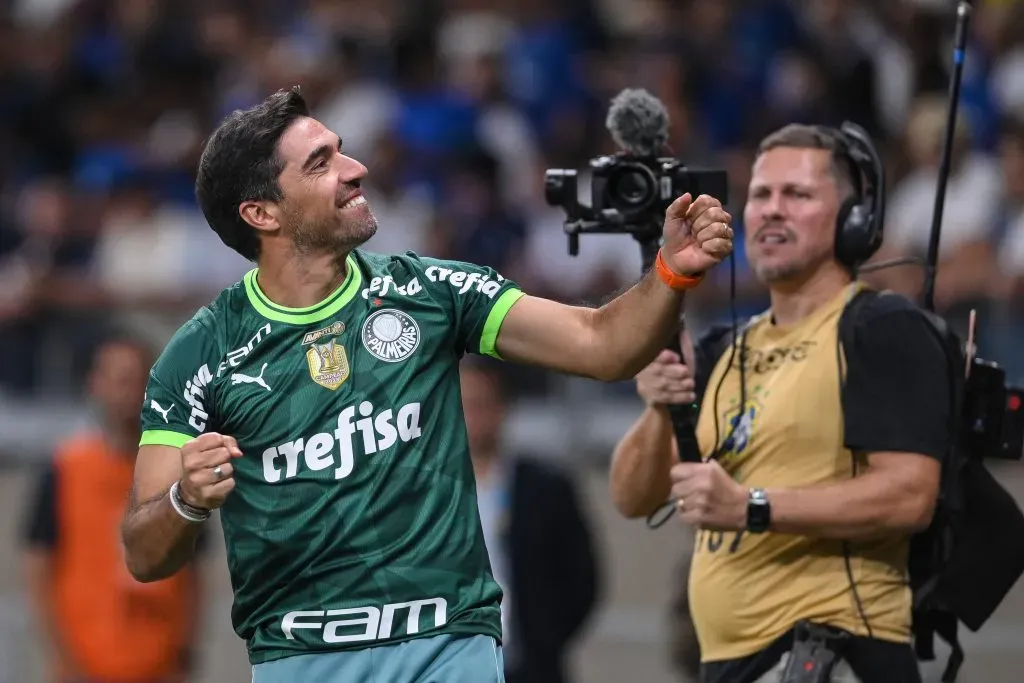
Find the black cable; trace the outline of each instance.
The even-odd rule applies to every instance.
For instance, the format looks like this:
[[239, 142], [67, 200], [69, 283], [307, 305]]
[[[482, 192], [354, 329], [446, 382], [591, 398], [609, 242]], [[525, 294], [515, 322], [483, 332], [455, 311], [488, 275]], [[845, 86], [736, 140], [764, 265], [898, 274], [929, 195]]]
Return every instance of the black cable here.
[[[873, 633], [856, 586], [856, 582], [853, 576], [850, 543], [847, 539], [841, 542], [843, 552], [844, 564], [851, 592], [853, 596], [857, 610], [867, 632], [868, 638], [873, 638]], [[840, 406], [844, 415], [842, 395], [842, 389], [844, 380], [842, 350], [839, 330], [837, 330], [835, 351], [836, 355], [837, 369], [839, 376]], [[852, 477], [856, 477], [858, 470], [856, 458], [856, 454], [851, 451], [851, 465]], [[855, 281], [857, 273], [855, 269], [853, 274]]]
[[[706, 460], [716, 459], [722, 455], [725, 445], [733, 438], [742, 418], [746, 403], [745, 372], [746, 358], [744, 341], [739, 336], [736, 304], [737, 294], [735, 251], [729, 256], [730, 268], [730, 308], [732, 332], [733, 337], [727, 364], [714, 389], [712, 404], [715, 436], [715, 448]], [[740, 364], [740, 414], [723, 442], [719, 445], [720, 427], [718, 408], [718, 399], [720, 391], [735, 359], [737, 345], [739, 346]], [[655, 529], [661, 527], [670, 519], [675, 510], [677, 498], [671, 498], [647, 517], [648, 528]]]

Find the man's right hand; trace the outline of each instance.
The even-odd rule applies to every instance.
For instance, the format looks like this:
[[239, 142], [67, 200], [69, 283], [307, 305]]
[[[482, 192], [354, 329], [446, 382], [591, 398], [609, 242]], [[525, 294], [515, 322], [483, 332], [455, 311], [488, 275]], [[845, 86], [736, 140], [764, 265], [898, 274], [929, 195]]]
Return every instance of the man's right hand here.
[[[184, 474], [180, 484], [181, 497], [188, 504], [201, 509], [212, 510], [219, 508], [233, 489], [235, 484], [231, 459], [242, 455], [235, 438], [211, 432], [204, 434], [186, 443], [181, 449], [183, 470]], [[219, 467], [219, 475], [214, 470]]]
[[636, 375], [637, 392], [649, 407], [659, 407], [669, 404], [689, 404], [695, 402], [695, 383], [689, 368], [681, 362], [680, 355], [667, 349], [661, 351], [654, 361]]

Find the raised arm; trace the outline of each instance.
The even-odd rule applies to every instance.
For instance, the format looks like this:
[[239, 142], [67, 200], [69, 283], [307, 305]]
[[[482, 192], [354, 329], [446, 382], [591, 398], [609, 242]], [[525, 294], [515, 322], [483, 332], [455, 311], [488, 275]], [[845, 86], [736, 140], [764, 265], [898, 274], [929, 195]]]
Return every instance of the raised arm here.
[[667, 211], [660, 261], [638, 284], [600, 308], [577, 307], [529, 296], [522, 296], [508, 312], [497, 335], [496, 347], [502, 358], [607, 381], [618, 381], [633, 377], [656, 356], [676, 329], [684, 290], [696, 285], [703, 273], [729, 255], [732, 249], [731, 217], [716, 199], [703, 194], [691, 203], [689, 193], [674, 201]]
[[[134, 482], [122, 528], [122, 535], [127, 566], [132, 576], [141, 582], [157, 581], [176, 574], [191, 558], [200, 526], [211, 510], [218, 508], [234, 487], [230, 459], [241, 455], [235, 439], [208, 432], [189, 442], [180, 449], [163, 445], [144, 445], [140, 449], [136, 459]], [[221, 474], [215, 474], [213, 468], [218, 466]]]

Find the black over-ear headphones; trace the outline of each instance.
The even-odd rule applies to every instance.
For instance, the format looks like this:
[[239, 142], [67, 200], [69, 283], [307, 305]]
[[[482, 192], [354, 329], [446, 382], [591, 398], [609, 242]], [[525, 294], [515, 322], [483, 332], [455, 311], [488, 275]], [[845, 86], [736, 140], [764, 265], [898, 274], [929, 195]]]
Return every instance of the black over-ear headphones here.
[[885, 177], [882, 162], [867, 132], [856, 124], [846, 120], [838, 130], [830, 128], [823, 129], [838, 142], [837, 156], [847, 165], [854, 185], [854, 194], [841, 204], [837, 217], [835, 244], [836, 259], [851, 271], [855, 271], [875, 253], [882, 244], [885, 206]]

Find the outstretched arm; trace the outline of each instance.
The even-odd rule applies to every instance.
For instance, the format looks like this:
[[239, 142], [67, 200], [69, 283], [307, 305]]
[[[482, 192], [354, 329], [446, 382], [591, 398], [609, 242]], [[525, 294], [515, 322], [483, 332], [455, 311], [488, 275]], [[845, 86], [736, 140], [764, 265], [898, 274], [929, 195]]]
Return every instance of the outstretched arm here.
[[598, 309], [571, 306], [538, 297], [523, 296], [507, 314], [497, 339], [497, 350], [503, 359], [540, 366], [553, 370], [608, 381], [620, 381], [632, 377], [663, 348], [675, 329], [683, 294], [671, 289], [652, 271], [627, 292]]
[[[671, 205], [667, 213], [662, 251], [663, 267], [652, 268], [637, 285], [598, 309], [571, 306], [540, 298], [524, 296], [512, 306], [503, 322], [496, 341], [497, 351], [504, 359], [537, 365], [563, 372], [609, 381], [625, 380], [634, 376], [656, 356], [676, 329], [684, 288], [695, 285], [704, 272], [732, 253], [731, 218], [716, 199], [703, 195], [691, 204], [687, 193]], [[670, 286], [673, 273], [677, 282]]]

